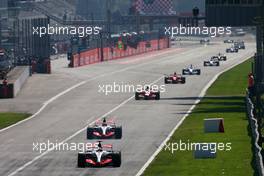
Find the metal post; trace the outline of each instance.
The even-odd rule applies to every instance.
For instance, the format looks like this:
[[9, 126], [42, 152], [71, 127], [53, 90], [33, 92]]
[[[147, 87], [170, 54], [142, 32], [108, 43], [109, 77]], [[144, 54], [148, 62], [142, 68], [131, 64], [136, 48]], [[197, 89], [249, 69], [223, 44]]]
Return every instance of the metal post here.
[[139, 12], [136, 12], [136, 31], [139, 35], [140, 29], [140, 16]]
[[100, 46], [101, 58], [101, 62], [105, 61], [104, 60], [103, 46], [103, 39], [102, 32], [100, 32], [99, 36], [100, 34]]
[[2, 48], [2, 18], [0, 13], [0, 48]]

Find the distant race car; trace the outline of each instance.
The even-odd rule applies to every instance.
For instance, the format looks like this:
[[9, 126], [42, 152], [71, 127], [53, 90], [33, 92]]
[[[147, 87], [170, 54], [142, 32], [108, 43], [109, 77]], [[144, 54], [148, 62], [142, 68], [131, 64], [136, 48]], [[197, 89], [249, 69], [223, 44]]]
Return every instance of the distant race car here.
[[220, 62], [219, 61], [215, 61], [210, 59], [209, 61], [204, 61], [204, 66], [220, 66]]
[[227, 39], [223, 41], [225, 42], [223, 43], [233, 43], [234, 41], [235, 40]]
[[88, 151], [80, 152], [78, 154], [78, 158], [77, 165], [79, 168], [92, 167], [120, 167], [121, 165], [121, 151], [113, 151], [112, 147], [113, 146], [108, 144], [106, 145], [101, 144], [101, 141], [97, 142], [99, 143], [94, 144], [95, 146], [87, 150]]
[[152, 89], [148, 88], [147, 89], [139, 91], [138, 90], [135, 94], [135, 100], [142, 100], [140, 99], [147, 100], [159, 100], [160, 98], [160, 92], [158, 91], [153, 91]]
[[219, 53], [219, 54], [211, 57], [211, 60], [218, 61], [226, 61], [227, 60], [227, 56], [223, 54]]
[[92, 126], [88, 126], [87, 129], [87, 139], [121, 139], [122, 137], [122, 127], [120, 126], [116, 126], [114, 122], [111, 120], [107, 121], [105, 117], [102, 121], [96, 121]]
[[238, 52], [238, 48], [234, 47], [229, 47], [231, 48], [227, 48], [226, 51], [228, 53], [237, 53]]
[[200, 44], [209, 44], [210, 42], [210, 40], [206, 38], [200, 40]]
[[186, 78], [181, 75], [174, 73], [175, 74], [167, 75], [165, 76], [164, 81], [165, 84], [171, 84], [169, 83], [174, 84], [185, 84], [185, 82]]
[[200, 75], [201, 74], [201, 70], [200, 69], [196, 69], [191, 66], [187, 68], [182, 70], [182, 74], [185, 75]]
[[245, 49], [245, 46], [244, 41], [236, 41], [238, 42], [234, 42], [234, 47], [240, 49]]

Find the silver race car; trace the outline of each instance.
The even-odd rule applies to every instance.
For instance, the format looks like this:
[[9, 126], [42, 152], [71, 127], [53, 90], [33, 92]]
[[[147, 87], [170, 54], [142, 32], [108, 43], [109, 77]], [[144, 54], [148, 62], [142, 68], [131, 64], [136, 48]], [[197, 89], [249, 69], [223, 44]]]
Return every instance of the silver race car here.
[[182, 75], [200, 75], [201, 74], [201, 70], [200, 69], [196, 69], [191, 65], [187, 68], [182, 70]]
[[122, 127], [120, 126], [116, 126], [112, 119], [111, 121], [110, 119], [108, 122], [105, 117], [102, 121], [96, 121], [92, 126], [88, 126], [87, 129], [87, 139], [121, 139], [122, 137]]
[[213, 56], [212, 55], [211, 60], [220, 61], [226, 61], [227, 60], [227, 56], [221, 53], [218, 53], [218, 55]]
[[211, 59], [207, 61], [204, 61], [204, 65], [205, 67], [208, 66], [220, 66], [220, 62], [218, 61], [216, 61]]
[[101, 141], [97, 141], [99, 142], [92, 145], [94, 146], [90, 148], [88, 148], [88, 150], [83, 152], [79, 152], [78, 155], [77, 167], [81, 168], [90, 167], [120, 167], [121, 165], [121, 151], [115, 151], [112, 149], [112, 145], [106, 144], [108, 145], [105, 145], [101, 144]]

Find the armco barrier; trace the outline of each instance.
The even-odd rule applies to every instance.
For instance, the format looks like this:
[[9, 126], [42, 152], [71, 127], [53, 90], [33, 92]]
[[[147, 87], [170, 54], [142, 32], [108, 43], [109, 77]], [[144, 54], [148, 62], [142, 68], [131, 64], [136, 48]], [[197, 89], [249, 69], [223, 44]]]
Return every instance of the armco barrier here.
[[8, 84], [7, 86], [2, 84], [2, 80], [0, 80], [0, 98], [14, 98], [18, 93], [21, 89], [24, 84], [29, 76], [30, 76], [30, 70], [28, 66], [17, 66], [9, 73], [7, 77], [8, 77]]
[[253, 153], [256, 166], [256, 169], [257, 175], [262, 176], [264, 176], [264, 170], [262, 152], [262, 148], [258, 143], [260, 136], [259, 132], [258, 131], [258, 123], [256, 117], [255, 119], [254, 110], [254, 106], [251, 100], [248, 92], [247, 91], [246, 100], [247, 114], [251, 130], [253, 141], [253, 147], [254, 153]]
[[139, 43], [137, 49], [136, 49], [129, 47], [128, 46], [126, 50], [122, 49], [114, 48], [108, 48], [110, 47], [103, 48], [103, 60], [100, 58], [102, 58], [101, 53], [101, 48], [97, 48], [90, 50], [75, 54], [71, 58], [70, 68], [71, 67], [77, 67], [87, 65], [104, 61], [113, 60], [136, 55], [148, 52], [165, 49], [170, 47], [169, 39], [167, 38], [163, 38], [165, 39], [159, 39], [153, 40], [146, 42], [147, 41], [141, 42]]

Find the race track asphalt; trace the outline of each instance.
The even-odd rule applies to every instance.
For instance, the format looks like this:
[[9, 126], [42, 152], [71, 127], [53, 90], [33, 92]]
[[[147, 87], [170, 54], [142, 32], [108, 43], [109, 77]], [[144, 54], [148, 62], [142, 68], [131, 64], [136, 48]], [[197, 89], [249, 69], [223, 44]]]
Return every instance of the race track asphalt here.
[[[203, 60], [207, 59], [211, 56], [224, 51], [228, 45], [221, 42], [216, 42], [215, 44], [204, 46], [196, 45], [189, 47], [173, 48], [165, 51], [142, 55], [130, 58], [95, 64], [79, 68], [70, 69], [60, 65], [61, 61], [54, 61], [58, 64], [54, 69], [54, 74], [64, 74], [76, 77], [81, 84], [75, 87], [53, 100], [35, 117], [25, 122], [6, 130], [0, 132], [0, 176], [7, 176], [15, 175], [21, 176], [132, 176], [136, 174], [193, 104], [202, 90], [215, 75], [225, 69], [242, 61], [253, 55], [255, 51], [255, 43], [246, 43], [247, 50], [241, 50], [236, 54], [227, 54], [228, 58], [227, 62], [221, 62], [221, 67], [203, 67]], [[77, 168], [77, 151], [51, 151], [41, 154], [37, 151], [33, 151], [33, 143], [50, 141], [52, 142], [83, 143], [96, 141], [86, 141], [85, 127], [90, 123], [97, 119], [104, 115], [115, 119], [117, 124], [123, 125], [123, 138], [120, 140], [111, 140], [104, 142], [108, 144], [113, 144], [115, 150], [122, 150], [122, 166], [119, 168]], [[156, 82], [157, 85], [162, 85], [164, 74], [170, 74], [176, 71], [180, 73], [182, 69], [191, 64], [201, 69], [201, 76], [187, 76], [185, 85], [166, 85], [166, 92], [162, 93], [160, 101], [135, 101], [133, 97], [134, 92], [124, 93], [113, 93], [106, 95], [99, 91], [99, 86], [117, 84], [142, 85]], [[56, 84], [60, 84], [59, 80]]]

